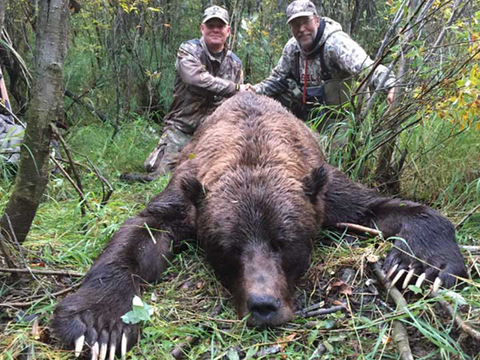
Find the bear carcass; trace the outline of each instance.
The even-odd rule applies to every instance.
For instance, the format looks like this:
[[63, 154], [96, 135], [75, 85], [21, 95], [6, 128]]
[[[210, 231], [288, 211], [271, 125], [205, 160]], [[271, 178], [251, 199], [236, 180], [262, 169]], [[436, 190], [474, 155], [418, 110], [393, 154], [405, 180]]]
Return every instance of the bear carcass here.
[[450, 222], [432, 209], [417, 203], [379, 196], [376, 192], [350, 180], [336, 169], [326, 163], [318, 143], [308, 127], [276, 102], [268, 98], [251, 94], [240, 94], [228, 100], [208, 118], [182, 153], [179, 163], [167, 187], [149, 203], [139, 215], [126, 221], [88, 272], [79, 290], [62, 301], [56, 308], [52, 324], [55, 332], [62, 341], [80, 351], [85, 341], [101, 358], [124, 351], [136, 341], [138, 328], [122, 322], [120, 317], [131, 309], [132, 298], [139, 293], [139, 284], [158, 280], [172, 256], [171, 245], [186, 239], [196, 239], [216, 273], [232, 294], [239, 318], [249, 314], [248, 323], [255, 326], [275, 326], [289, 321], [294, 316], [293, 295], [294, 284], [308, 267], [314, 238], [319, 229], [344, 222], [377, 227], [387, 237], [396, 236], [395, 246], [384, 261], [384, 268], [394, 273], [411, 269], [418, 275], [425, 272], [429, 281], [439, 277], [446, 287], [454, 286], [457, 276], [466, 277], [466, 269], [456, 241], [454, 228]]

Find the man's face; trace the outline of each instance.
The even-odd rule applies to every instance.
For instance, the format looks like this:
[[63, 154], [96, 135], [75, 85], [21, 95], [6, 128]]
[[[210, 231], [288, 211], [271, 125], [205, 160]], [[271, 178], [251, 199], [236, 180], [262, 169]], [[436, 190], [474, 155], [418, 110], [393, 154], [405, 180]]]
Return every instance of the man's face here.
[[305, 16], [293, 19], [289, 24], [290, 25], [292, 34], [298, 42], [304, 51], [310, 51], [317, 33], [320, 22], [319, 16]]
[[201, 32], [208, 48], [214, 52], [218, 52], [222, 50], [230, 33], [230, 26], [226, 25], [223, 21], [219, 19], [213, 18], [205, 23], [201, 24]]

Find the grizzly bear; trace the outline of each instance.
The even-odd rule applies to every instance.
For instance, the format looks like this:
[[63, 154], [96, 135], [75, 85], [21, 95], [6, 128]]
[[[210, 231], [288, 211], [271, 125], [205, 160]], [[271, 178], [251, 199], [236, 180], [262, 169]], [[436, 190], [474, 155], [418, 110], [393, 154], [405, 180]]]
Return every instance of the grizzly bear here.
[[350, 180], [338, 170], [327, 164], [315, 137], [306, 125], [273, 100], [252, 94], [239, 94], [225, 102], [203, 123], [183, 152], [171, 179], [165, 189], [151, 201], [139, 215], [128, 220], [114, 236], [87, 274], [79, 290], [62, 301], [55, 310], [52, 325], [55, 333], [62, 341], [80, 351], [85, 342], [103, 359], [107, 354], [124, 353], [137, 339], [138, 326], [122, 323], [121, 316], [131, 310], [132, 300], [143, 282], [154, 282], [160, 277], [172, 257], [172, 248], [186, 239], [196, 239], [216, 273], [233, 296], [234, 304], [239, 317], [249, 314], [248, 323], [254, 326], [274, 326], [287, 322], [294, 316], [293, 293], [294, 285], [308, 267], [315, 236], [320, 229], [344, 222], [379, 228], [386, 237], [395, 237], [394, 246], [384, 262], [384, 268], [392, 273], [413, 269], [417, 276], [424, 273], [431, 282], [438, 277], [446, 287], [454, 286], [457, 276], [466, 277], [466, 267], [455, 238], [454, 228], [448, 220], [430, 208], [417, 203], [381, 196], [374, 191]]

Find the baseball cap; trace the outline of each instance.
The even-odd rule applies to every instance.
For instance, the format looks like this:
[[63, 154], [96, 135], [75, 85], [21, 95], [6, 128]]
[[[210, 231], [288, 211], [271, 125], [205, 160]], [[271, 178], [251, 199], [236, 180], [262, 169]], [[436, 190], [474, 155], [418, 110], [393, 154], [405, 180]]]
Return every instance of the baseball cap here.
[[226, 24], [228, 25], [229, 20], [228, 11], [225, 9], [219, 6], [213, 6], [209, 7], [204, 11], [202, 23], [205, 23], [211, 19], [216, 18], [220, 19], [221, 20]]
[[286, 12], [287, 18], [287, 23], [290, 23], [294, 19], [299, 17], [317, 15], [317, 11], [315, 5], [311, 1], [307, 0], [296, 0], [291, 3], [287, 8]]

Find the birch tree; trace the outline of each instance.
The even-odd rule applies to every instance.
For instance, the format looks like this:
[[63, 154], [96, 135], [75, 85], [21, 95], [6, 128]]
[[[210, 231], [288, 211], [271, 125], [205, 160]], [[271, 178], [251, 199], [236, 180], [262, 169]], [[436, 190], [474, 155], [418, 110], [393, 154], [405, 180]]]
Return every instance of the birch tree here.
[[26, 237], [33, 221], [48, 181], [49, 165], [49, 149], [52, 133], [50, 126], [51, 122], [63, 116], [63, 75], [67, 41], [69, 10], [69, 0], [39, 0], [38, 22], [36, 29], [35, 67], [32, 97], [26, 119], [27, 126], [23, 145], [21, 151], [21, 158], [19, 170], [11, 196], [0, 221], [0, 230], [7, 240], [22, 243]]

